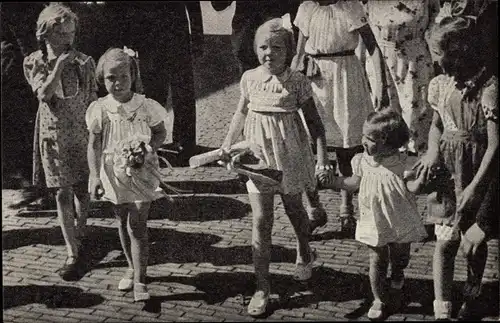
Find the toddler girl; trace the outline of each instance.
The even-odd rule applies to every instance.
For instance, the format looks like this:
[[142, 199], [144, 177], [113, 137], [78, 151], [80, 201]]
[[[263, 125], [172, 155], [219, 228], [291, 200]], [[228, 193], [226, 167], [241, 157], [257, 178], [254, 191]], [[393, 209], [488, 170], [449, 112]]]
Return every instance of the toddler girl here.
[[245, 139], [255, 146], [259, 147], [261, 160], [270, 168], [283, 171], [283, 179], [280, 186], [267, 186], [263, 183], [250, 180], [246, 183], [253, 215], [252, 246], [257, 285], [257, 289], [248, 306], [248, 313], [253, 316], [258, 316], [266, 312], [270, 294], [269, 269], [274, 202], [274, 194], [280, 193], [287, 214], [292, 224], [298, 241], [296, 267], [294, 276], [295, 280], [306, 280], [310, 278], [315, 257], [309, 246], [308, 236], [308, 221], [306, 212], [302, 202], [302, 192], [315, 189], [316, 183], [314, 172], [314, 160], [307, 133], [298, 111], [302, 109], [306, 122], [310, 124], [311, 136], [318, 141], [319, 158], [323, 161], [326, 153], [323, 128], [313, 102], [310, 84], [306, 77], [299, 72], [293, 72], [288, 67], [293, 56], [293, 34], [283, 27], [283, 19], [277, 18], [268, 21], [257, 29], [254, 44], [255, 52], [261, 65], [244, 73], [241, 80], [241, 98], [222, 147], [223, 151], [230, 151], [231, 146], [239, 136], [243, 127]]
[[498, 105], [498, 90], [497, 79], [488, 68], [490, 58], [483, 54], [489, 44], [481, 42], [483, 29], [476, 26], [474, 20], [469, 17], [445, 17], [432, 29], [429, 42], [433, 52], [445, 74], [438, 75], [430, 81], [428, 101], [434, 110], [433, 121], [429, 135], [428, 151], [415, 166], [417, 173], [427, 177], [432, 167], [439, 164], [451, 174], [453, 179], [448, 188], [449, 198], [443, 200], [444, 210], [439, 213], [429, 212], [430, 220], [435, 223], [436, 241], [433, 263], [434, 289], [435, 294], [434, 311], [436, 319], [450, 319], [451, 314], [452, 288], [455, 258], [461, 239], [467, 263], [467, 278], [464, 291], [465, 301], [458, 316], [471, 321], [480, 306], [478, 299], [487, 256], [487, 240], [498, 235], [498, 219], [494, 211], [498, 204]]
[[419, 241], [426, 237], [426, 232], [418, 212], [415, 194], [420, 188], [423, 177], [410, 181], [403, 178], [406, 154], [400, 153], [399, 148], [406, 144], [409, 139], [409, 130], [400, 114], [390, 109], [386, 109], [371, 113], [364, 124], [362, 142], [365, 152], [354, 157], [352, 163], [354, 175], [350, 177], [336, 177], [331, 184], [332, 188], [345, 189], [350, 191], [359, 190], [359, 202], [360, 218], [356, 228], [355, 239], [370, 247], [370, 262], [369, 277], [374, 300], [368, 314], [369, 319], [379, 319], [387, 315], [386, 308], [387, 300], [383, 289], [389, 262], [391, 266], [391, 288], [401, 290], [404, 284], [404, 270], [409, 262], [411, 242]]
[[43, 167], [46, 188], [56, 189], [57, 212], [68, 254], [66, 262], [59, 272], [63, 280], [76, 280], [79, 275], [79, 250], [85, 231], [88, 213], [89, 197], [87, 190], [88, 170], [86, 159], [87, 132], [85, 125], [85, 113], [87, 105], [96, 98], [95, 63], [92, 58], [74, 49], [73, 45], [77, 24], [77, 16], [68, 8], [59, 4], [51, 4], [41, 11], [38, 19], [36, 34], [40, 49], [26, 57], [23, 65], [25, 77], [31, 86], [39, 101], [39, 106], [35, 123], [34, 158], [34, 185], [40, 185], [39, 168]]
[[[128, 265], [128, 269], [118, 285], [119, 290], [134, 289], [134, 301], [142, 301], [150, 298], [145, 283], [148, 258], [148, 249], [147, 220], [151, 201], [159, 197], [156, 190], [159, 186], [159, 180], [154, 174], [160, 169], [156, 152], [166, 138], [166, 131], [163, 123], [165, 110], [159, 103], [140, 94], [142, 90], [139, 71], [135, 53], [128, 49], [110, 48], [99, 59], [96, 72], [99, 83], [104, 85], [108, 95], [91, 103], [87, 111], [86, 120], [89, 132], [88, 163], [90, 170], [90, 193], [97, 199], [101, 198], [114, 204], [114, 212], [119, 222], [119, 236]], [[132, 165], [128, 163], [130, 149], [135, 150], [133, 154], [144, 153], [142, 166]]]
[[[294, 23], [300, 31], [297, 47], [297, 54], [291, 66], [295, 70], [306, 70], [307, 76], [311, 79], [314, 101], [325, 127], [327, 145], [335, 149], [340, 173], [344, 176], [352, 176], [351, 160], [354, 155], [362, 151], [361, 143], [362, 125], [367, 116], [373, 109], [368, 83], [363, 66], [355, 54], [360, 36], [373, 59], [376, 79], [374, 91], [376, 98], [376, 106], [379, 107], [383, 99], [387, 101], [385, 72], [381, 54], [367, 21], [362, 5], [357, 1], [345, 1], [331, 0], [329, 1], [305, 1], [300, 5]], [[352, 193], [342, 191], [340, 211], [342, 231], [353, 232], [355, 221], [353, 215]]]

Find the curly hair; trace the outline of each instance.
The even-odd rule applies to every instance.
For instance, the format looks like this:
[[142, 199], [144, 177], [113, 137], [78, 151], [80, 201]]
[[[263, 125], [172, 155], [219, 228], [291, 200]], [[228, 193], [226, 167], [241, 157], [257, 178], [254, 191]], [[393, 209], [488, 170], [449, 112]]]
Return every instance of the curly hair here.
[[117, 48], [109, 48], [99, 59], [96, 68], [96, 77], [98, 84], [103, 85], [104, 83], [104, 64], [110, 61], [119, 62], [123, 62], [127, 63], [130, 67], [130, 71], [132, 78], [132, 86], [131, 91], [142, 94], [143, 92], [143, 87], [139, 69], [138, 60], [126, 53], [123, 49]]
[[257, 41], [260, 37], [264, 36], [275, 35], [281, 37], [284, 41], [287, 50], [285, 62], [286, 66], [290, 66], [292, 60], [295, 53], [295, 43], [293, 33], [292, 31], [284, 27], [282, 18], [274, 18], [267, 21], [260, 26], [258, 28], [255, 34], [254, 41], [254, 51], [257, 56]]
[[398, 149], [406, 144], [409, 140], [409, 128], [400, 114], [392, 109], [381, 109], [383, 110], [371, 112], [367, 118], [365, 124], [369, 125], [373, 135], [378, 139], [382, 139], [384, 144], [392, 149]]

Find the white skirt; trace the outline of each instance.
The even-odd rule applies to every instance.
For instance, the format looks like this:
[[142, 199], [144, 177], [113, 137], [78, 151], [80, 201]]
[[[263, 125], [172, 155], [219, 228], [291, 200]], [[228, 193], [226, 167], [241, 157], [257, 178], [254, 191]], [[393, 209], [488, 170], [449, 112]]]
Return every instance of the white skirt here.
[[269, 188], [259, 187], [259, 183], [249, 183], [247, 186], [250, 192], [270, 192], [288, 194], [298, 194], [309, 190], [313, 190], [316, 186], [316, 182], [314, 174], [315, 170], [315, 162], [307, 132], [303, 124], [300, 116], [298, 112], [286, 113], [271, 113], [257, 112], [250, 110], [247, 116], [244, 133], [245, 139], [260, 146], [262, 150], [264, 161], [271, 169], [281, 170], [283, 173], [283, 179], [280, 187]]
[[361, 145], [362, 129], [363, 124], [368, 114], [374, 110], [371, 98], [366, 74], [360, 61], [354, 54], [350, 56], [346, 56], [318, 58], [314, 59], [320, 70], [320, 75], [311, 78], [314, 100], [319, 113], [325, 127], [327, 143], [330, 146], [348, 148]]

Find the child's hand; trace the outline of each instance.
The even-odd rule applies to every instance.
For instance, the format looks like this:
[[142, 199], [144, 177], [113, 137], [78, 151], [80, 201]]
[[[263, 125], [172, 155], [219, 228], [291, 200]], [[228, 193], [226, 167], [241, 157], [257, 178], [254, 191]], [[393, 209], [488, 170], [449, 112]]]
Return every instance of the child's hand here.
[[90, 190], [91, 198], [96, 200], [100, 200], [102, 196], [103, 196], [105, 192], [101, 181], [100, 178], [93, 178], [91, 179], [90, 180]]
[[58, 57], [56, 64], [57, 65], [62, 69], [63, 68], [69, 64], [73, 63], [76, 57], [76, 52], [73, 50], [69, 50], [69, 51], [62, 54]]
[[332, 165], [328, 164], [324, 165], [318, 163], [315, 168], [315, 175], [319, 185], [319, 187], [324, 188], [333, 188], [333, 184], [335, 179], [335, 170]]

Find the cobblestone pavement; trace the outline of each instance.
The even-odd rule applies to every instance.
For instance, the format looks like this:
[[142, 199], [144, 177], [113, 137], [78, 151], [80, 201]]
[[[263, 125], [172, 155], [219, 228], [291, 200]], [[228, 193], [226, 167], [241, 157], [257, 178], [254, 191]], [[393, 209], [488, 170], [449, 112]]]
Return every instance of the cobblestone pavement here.
[[[76, 282], [63, 282], [56, 272], [65, 260], [65, 249], [55, 212], [37, 213], [20, 213], [7, 207], [19, 198], [19, 191], [2, 190], [2, 219], [4, 306], [3, 318], [5, 322], [101, 322], [232, 321], [326, 321], [365, 320], [371, 294], [368, 279], [368, 251], [365, 246], [339, 233], [338, 208], [340, 196], [330, 190], [320, 191], [321, 199], [330, 215], [328, 224], [317, 231], [311, 244], [317, 251], [318, 257], [311, 281], [306, 284], [295, 283], [291, 277], [296, 254], [292, 228], [285, 214], [281, 201], [276, 198], [271, 271], [272, 275], [272, 301], [267, 316], [257, 320], [248, 316], [242, 302], [247, 301], [253, 290], [253, 273], [251, 251], [251, 215], [245, 190], [234, 175], [218, 166], [195, 169], [177, 167], [164, 179], [169, 183], [193, 192], [173, 197], [173, 201], [159, 200], [153, 207], [149, 222], [150, 245], [149, 286], [153, 298], [147, 304], [133, 303], [132, 293], [117, 291], [117, 284], [126, 268], [126, 261], [120, 250], [116, 222], [105, 205], [94, 204], [89, 221], [90, 227], [89, 241], [85, 250], [90, 268], [82, 279]], [[434, 240], [430, 238], [423, 242], [412, 244], [410, 264], [405, 272], [407, 276], [402, 308], [387, 320], [433, 320], [432, 309], [433, 298], [431, 265]], [[215, 148], [220, 145], [238, 98], [238, 84], [232, 84], [205, 94], [197, 100], [198, 118], [198, 142], [200, 146]], [[484, 320], [498, 319], [498, 240], [488, 242], [489, 252], [484, 280]], [[464, 258], [457, 256], [455, 277], [457, 296], [466, 276]], [[419, 200], [420, 212], [425, 213], [422, 196]]]

